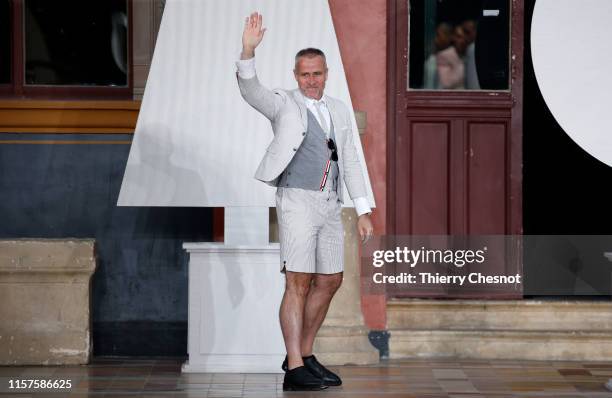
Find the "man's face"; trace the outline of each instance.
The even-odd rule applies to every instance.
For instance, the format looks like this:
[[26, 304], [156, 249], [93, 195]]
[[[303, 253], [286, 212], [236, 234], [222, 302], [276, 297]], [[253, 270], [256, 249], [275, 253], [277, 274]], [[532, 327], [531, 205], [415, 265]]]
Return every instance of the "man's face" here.
[[320, 56], [309, 57], [305, 56], [298, 58], [294, 72], [295, 78], [302, 93], [307, 97], [319, 100], [323, 94], [327, 77], [327, 67], [324, 58]]
[[434, 40], [434, 44], [437, 52], [443, 50], [447, 48], [451, 45], [451, 33], [448, 25], [442, 25], [442, 24], [436, 28], [436, 35]]
[[463, 30], [460, 26], [457, 26], [454, 30], [452, 40], [455, 47], [459, 55], [464, 55], [468, 45], [465, 34]]
[[475, 41], [476, 37], [476, 25], [474, 21], [472, 20], [467, 20], [463, 22], [461, 26], [465, 34], [466, 39], [469, 45]]

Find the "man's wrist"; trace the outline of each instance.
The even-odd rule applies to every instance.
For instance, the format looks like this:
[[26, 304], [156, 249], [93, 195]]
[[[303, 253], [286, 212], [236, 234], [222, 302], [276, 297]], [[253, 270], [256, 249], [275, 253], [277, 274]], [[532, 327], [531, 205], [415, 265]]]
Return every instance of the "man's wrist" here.
[[255, 56], [254, 51], [256, 49], [252, 48], [247, 48], [243, 47], [240, 58], [241, 60], [245, 60], [253, 58]]
[[358, 216], [363, 215], [361, 214], [371, 213], [372, 209], [370, 207], [368, 202], [367, 197], [363, 196], [364, 197], [358, 197], [353, 199], [355, 210], [356, 211]]

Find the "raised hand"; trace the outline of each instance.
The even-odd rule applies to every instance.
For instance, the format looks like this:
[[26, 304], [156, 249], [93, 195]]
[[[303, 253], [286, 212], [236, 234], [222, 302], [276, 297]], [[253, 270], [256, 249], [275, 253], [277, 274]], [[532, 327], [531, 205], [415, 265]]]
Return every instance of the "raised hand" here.
[[254, 57], [254, 50], [262, 40], [266, 29], [262, 28], [263, 20], [262, 15], [257, 12], [253, 12], [249, 17], [246, 17], [242, 39], [243, 48], [242, 50], [241, 59], [248, 59]]

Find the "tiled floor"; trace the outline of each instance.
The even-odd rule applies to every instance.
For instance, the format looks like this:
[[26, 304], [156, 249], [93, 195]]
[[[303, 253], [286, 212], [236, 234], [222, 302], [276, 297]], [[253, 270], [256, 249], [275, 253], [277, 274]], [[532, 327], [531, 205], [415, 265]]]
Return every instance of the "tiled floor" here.
[[73, 379], [74, 386], [71, 392], [35, 394], [0, 394], [2, 398], [12, 396], [22, 398], [32, 396], [48, 398], [59, 397], [247, 397], [271, 398], [276, 397], [316, 397], [405, 398], [540, 397], [612, 397], [602, 385], [612, 376], [612, 362], [608, 363], [456, 360], [390, 360], [375, 366], [353, 366], [331, 367], [343, 378], [343, 387], [333, 387], [318, 393], [282, 393], [282, 374], [181, 374], [180, 367], [184, 359], [131, 359], [97, 358], [88, 366], [27, 367], [0, 367], [1, 391], [7, 391], [8, 379]]

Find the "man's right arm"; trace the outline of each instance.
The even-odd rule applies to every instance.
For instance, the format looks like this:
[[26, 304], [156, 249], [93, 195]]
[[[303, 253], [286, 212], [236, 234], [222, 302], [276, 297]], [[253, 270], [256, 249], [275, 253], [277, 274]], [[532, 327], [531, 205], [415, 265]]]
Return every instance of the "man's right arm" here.
[[268, 89], [261, 85], [257, 78], [255, 70], [255, 49], [259, 44], [263, 38], [266, 29], [262, 27], [262, 16], [256, 12], [246, 18], [242, 39], [242, 49], [240, 60], [236, 62], [238, 70], [237, 76], [241, 94], [246, 101], [257, 110], [269, 119], [272, 120], [276, 117], [285, 99], [282, 92], [275, 92]]
[[281, 107], [285, 101], [285, 93], [279, 90], [275, 91], [270, 90], [262, 85], [257, 78], [255, 70], [255, 58], [247, 60], [240, 60], [236, 62], [238, 71], [237, 75], [240, 92], [245, 101], [261, 113], [270, 120], [273, 120], [277, 115]]

